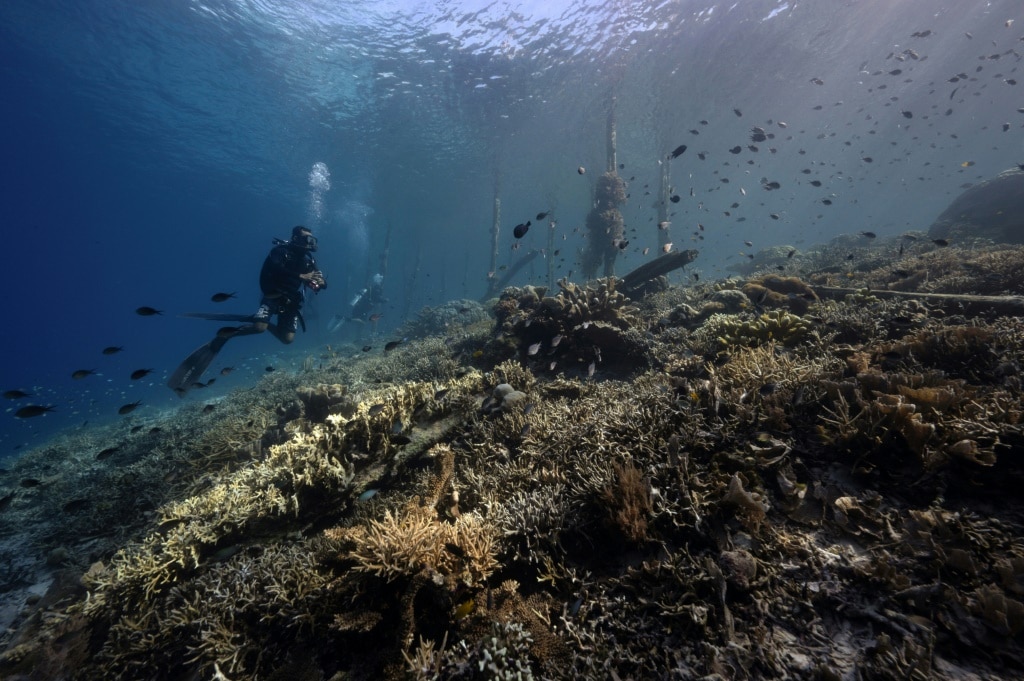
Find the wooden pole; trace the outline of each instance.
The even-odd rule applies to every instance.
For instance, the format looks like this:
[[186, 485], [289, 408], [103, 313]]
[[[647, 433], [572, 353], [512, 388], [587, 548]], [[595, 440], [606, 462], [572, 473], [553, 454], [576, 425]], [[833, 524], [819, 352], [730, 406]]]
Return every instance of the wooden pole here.
[[547, 263], [547, 286], [549, 290], [554, 288], [554, 254], [555, 232], [553, 221], [548, 225], [547, 236], [547, 249], [546, 253]]
[[942, 307], [956, 307], [966, 312], [979, 313], [991, 311], [1007, 315], [1024, 315], [1024, 296], [994, 296], [897, 291], [880, 289], [863, 289], [817, 286], [811, 286], [816, 294], [821, 298], [841, 299], [848, 295], [863, 294], [885, 299], [916, 299]]
[[616, 118], [616, 97], [612, 95], [607, 122], [607, 172], [614, 173], [617, 171], [617, 141]]
[[669, 222], [668, 218], [670, 190], [670, 163], [666, 160], [662, 160], [661, 165], [658, 210], [658, 223], [660, 224], [656, 227], [658, 238], [658, 247], [662, 249], [673, 240], [670, 233], [671, 227], [670, 223], [665, 229], [661, 229], [659, 225]]

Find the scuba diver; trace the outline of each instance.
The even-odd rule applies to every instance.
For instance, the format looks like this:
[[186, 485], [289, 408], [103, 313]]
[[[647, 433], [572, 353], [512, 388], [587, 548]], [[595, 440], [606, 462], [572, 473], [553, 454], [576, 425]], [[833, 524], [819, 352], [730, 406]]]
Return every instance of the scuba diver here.
[[349, 305], [349, 312], [347, 316], [339, 314], [332, 319], [328, 326], [328, 331], [333, 332], [340, 328], [346, 321], [354, 321], [363, 323], [367, 321], [376, 322], [375, 315], [370, 314], [372, 310], [381, 306], [386, 300], [383, 296], [383, 284], [384, 278], [381, 273], [377, 273], [373, 277], [369, 285], [363, 289], [353, 297]]
[[[292, 343], [300, 323], [305, 331], [301, 310], [307, 288], [317, 293], [328, 285], [312, 254], [317, 250], [317, 240], [306, 226], [294, 226], [289, 242], [275, 238], [273, 247], [263, 263], [259, 279], [262, 296], [257, 312], [250, 316], [194, 313], [183, 315], [211, 320], [250, 322], [243, 326], [222, 328], [214, 339], [197, 349], [181, 364], [168, 381], [168, 386], [182, 396], [196, 383], [228, 339], [239, 336], [257, 334], [268, 330], [284, 344]], [[272, 325], [271, 318], [276, 314], [278, 323]]]

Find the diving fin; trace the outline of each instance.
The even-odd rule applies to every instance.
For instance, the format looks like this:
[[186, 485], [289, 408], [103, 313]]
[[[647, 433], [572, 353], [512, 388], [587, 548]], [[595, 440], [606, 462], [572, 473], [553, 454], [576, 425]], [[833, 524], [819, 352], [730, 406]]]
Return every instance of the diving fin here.
[[167, 385], [181, 397], [184, 397], [187, 392], [198, 380], [212, 362], [227, 340], [226, 338], [217, 337], [192, 352], [174, 372], [169, 379]]

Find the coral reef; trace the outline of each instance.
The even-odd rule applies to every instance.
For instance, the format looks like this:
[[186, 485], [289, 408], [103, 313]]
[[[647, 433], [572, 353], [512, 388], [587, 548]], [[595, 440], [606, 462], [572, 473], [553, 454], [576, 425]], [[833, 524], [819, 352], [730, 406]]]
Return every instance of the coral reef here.
[[589, 362], [626, 371], [646, 366], [649, 344], [643, 334], [635, 327], [638, 323], [637, 310], [626, 297], [616, 291], [616, 279], [608, 278], [583, 287], [562, 279], [558, 282], [559, 294], [546, 297], [546, 288], [527, 286], [522, 289], [510, 288], [504, 291], [495, 308], [498, 324], [495, 338], [487, 344], [490, 356], [496, 359], [515, 356], [540, 370], [554, 373], [574, 369], [582, 372]]
[[[803, 277], [770, 275], [667, 289], [633, 305], [607, 280], [582, 287], [563, 281], [554, 296], [541, 287], [508, 288], [493, 305], [498, 324], [430, 325], [444, 334], [406, 341], [388, 353], [329, 350], [303, 373], [276, 372], [206, 408], [196, 403], [162, 419], [69, 435], [26, 455], [0, 474], [0, 595], [22, 593], [4, 637], [0, 676], [37, 679], [546, 678], [916, 679], [1015, 678], [1024, 666], [1024, 521], [1018, 492], [1024, 481], [1024, 415], [1020, 369], [1024, 361], [1024, 320], [982, 308], [966, 310], [874, 296], [903, 264], [872, 244], [848, 261], [854, 237], [801, 254], [802, 264], [822, 269]], [[1021, 249], [940, 250], [917, 242], [913, 259], [926, 275], [899, 279], [912, 291], [1018, 292]], [[858, 292], [844, 299], [814, 301], [813, 289], [837, 279]]]

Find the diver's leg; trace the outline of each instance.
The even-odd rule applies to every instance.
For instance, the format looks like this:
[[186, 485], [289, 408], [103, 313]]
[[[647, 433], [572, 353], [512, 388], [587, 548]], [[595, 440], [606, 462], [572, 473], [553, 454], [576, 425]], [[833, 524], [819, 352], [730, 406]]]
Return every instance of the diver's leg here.
[[299, 316], [299, 308], [284, 310], [278, 314], [278, 321], [277, 325], [272, 325], [268, 327], [271, 333], [283, 343], [288, 344], [292, 343], [298, 328]]

